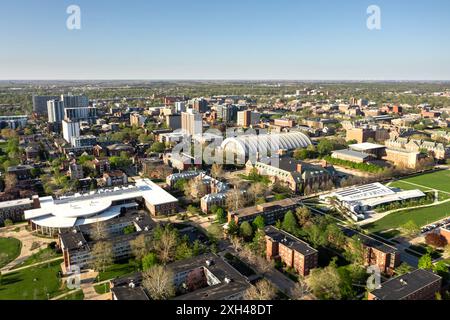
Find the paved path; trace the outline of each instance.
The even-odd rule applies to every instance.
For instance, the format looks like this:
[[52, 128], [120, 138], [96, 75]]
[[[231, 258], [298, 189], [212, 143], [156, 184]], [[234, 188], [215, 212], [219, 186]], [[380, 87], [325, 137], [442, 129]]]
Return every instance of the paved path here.
[[[49, 239], [37, 237], [33, 235], [28, 231], [26, 230], [25, 225], [22, 224], [0, 229], [0, 237], [10, 237], [15, 238], [21, 241], [22, 245], [21, 252], [19, 256], [14, 260], [2, 268], [0, 270], [2, 272], [10, 270], [13, 267], [23, 262], [33, 254], [37, 252], [41, 249], [46, 247], [48, 243], [54, 241], [54, 239]], [[37, 242], [38, 246], [32, 250], [31, 248], [33, 244]], [[18, 232], [14, 231], [15, 228], [21, 228]]]
[[360, 226], [364, 226], [365, 225], [379, 220], [385, 217], [390, 214], [407, 210], [410, 210], [424, 208], [437, 206], [445, 203], [450, 202], [450, 199], [446, 199], [446, 200], [434, 202], [430, 204], [422, 205], [411, 207], [400, 208], [398, 209], [392, 210], [377, 214], [374, 216], [370, 218], [357, 222], [356, 224]]
[[1, 271], [3, 275], [15, 272], [29, 268], [40, 265], [45, 264], [63, 259], [62, 255], [58, 257], [47, 260], [39, 262], [29, 265], [14, 269], [11, 269], [3, 271], [3, 270]]

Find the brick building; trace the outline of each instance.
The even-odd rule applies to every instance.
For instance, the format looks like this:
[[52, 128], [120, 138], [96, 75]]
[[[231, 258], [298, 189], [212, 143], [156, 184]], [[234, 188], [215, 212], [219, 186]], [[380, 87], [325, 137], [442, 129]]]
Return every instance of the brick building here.
[[295, 237], [284, 231], [278, 229], [272, 226], [265, 227], [266, 239], [266, 256], [268, 260], [279, 259], [289, 267], [295, 269], [301, 276], [305, 276], [309, 275], [310, 271], [318, 266], [318, 251], [310, 246], [309, 244]]
[[436, 293], [440, 291], [442, 282], [442, 278], [439, 276], [429, 271], [421, 269], [414, 270], [414, 271], [387, 281], [381, 285], [381, 287], [373, 291], [368, 294], [368, 300], [434, 300]]

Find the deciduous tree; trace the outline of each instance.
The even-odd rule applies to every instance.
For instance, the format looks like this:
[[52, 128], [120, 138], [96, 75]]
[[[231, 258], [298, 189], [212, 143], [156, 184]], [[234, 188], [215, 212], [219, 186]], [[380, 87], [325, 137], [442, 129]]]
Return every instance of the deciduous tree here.
[[173, 297], [175, 294], [174, 280], [174, 276], [173, 272], [166, 268], [162, 266], [155, 266], [143, 272], [143, 286], [147, 291], [153, 300], [166, 300]]

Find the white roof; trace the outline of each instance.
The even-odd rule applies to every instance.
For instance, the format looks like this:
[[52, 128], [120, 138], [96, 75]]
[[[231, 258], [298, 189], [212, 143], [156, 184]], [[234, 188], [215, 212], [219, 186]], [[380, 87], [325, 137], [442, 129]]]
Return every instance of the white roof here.
[[149, 179], [139, 179], [134, 186], [118, 187], [111, 189], [102, 189], [82, 195], [78, 194], [71, 196], [54, 199], [51, 197], [46, 197], [40, 198], [41, 208], [25, 210], [25, 219], [30, 220], [39, 225], [43, 226], [59, 228], [65, 228], [110, 219], [120, 214], [120, 208], [127, 205], [112, 206], [113, 202], [133, 199], [142, 197], [147, 202], [154, 205], [177, 202], [178, 200]]
[[425, 195], [422, 191], [418, 190], [406, 190], [408, 191], [403, 191], [395, 193], [391, 195], [363, 200], [358, 203], [362, 206], [367, 206], [374, 207], [382, 204], [387, 203], [404, 200], [417, 198], [424, 197]]
[[349, 145], [349, 149], [350, 148], [357, 151], [363, 151], [375, 149], [384, 148], [386, 147], [383, 145], [371, 143], [365, 142], [366, 143], [362, 143]]
[[331, 196], [336, 196], [339, 201], [357, 201], [372, 198], [390, 195], [395, 194], [393, 190], [377, 182], [377, 183], [368, 184], [360, 186], [355, 186], [351, 187], [338, 191], [332, 193]]

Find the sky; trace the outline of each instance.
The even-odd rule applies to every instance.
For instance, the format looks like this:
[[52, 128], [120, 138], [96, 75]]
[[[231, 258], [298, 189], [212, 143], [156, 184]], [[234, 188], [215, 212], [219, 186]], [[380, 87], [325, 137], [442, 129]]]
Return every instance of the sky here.
[[[0, 6], [0, 80], [119, 79], [207, 79], [350, 80], [450, 80], [450, 1], [443, 0], [128, 0], [2, 0]], [[66, 12], [68, 5], [79, 5], [81, 12], [81, 30], [69, 30], [65, 24], [70, 15]], [[368, 30], [366, 22], [369, 17], [366, 9], [371, 5], [378, 5], [381, 11], [381, 30]]]

